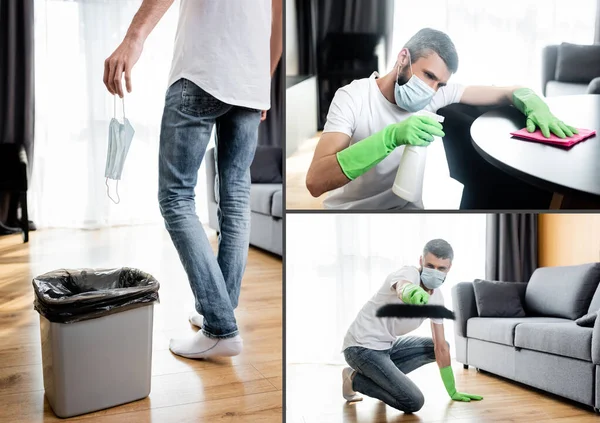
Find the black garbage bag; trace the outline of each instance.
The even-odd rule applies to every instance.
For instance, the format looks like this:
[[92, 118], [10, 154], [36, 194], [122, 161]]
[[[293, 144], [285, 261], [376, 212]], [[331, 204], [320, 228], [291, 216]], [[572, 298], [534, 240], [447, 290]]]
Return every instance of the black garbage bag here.
[[113, 313], [144, 306], [159, 299], [158, 293], [159, 283], [152, 275], [137, 269], [129, 268], [117, 269], [78, 269], [74, 270], [62, 269], [46, 273], [33, 279], [33, 285], [35, 294], [34, 307], [40, 314], [52, 322], [63, 323], [71, 323], [105, 316]]

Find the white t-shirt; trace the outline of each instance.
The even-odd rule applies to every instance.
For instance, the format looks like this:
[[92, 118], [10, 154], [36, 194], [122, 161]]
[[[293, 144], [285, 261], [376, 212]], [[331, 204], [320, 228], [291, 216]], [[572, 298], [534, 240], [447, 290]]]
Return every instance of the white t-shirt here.
[[[375, 350], [382, 350], [389, 349], [397, 338], [418, 328], [427, 318], [412, 318], [408, 319], [398, 318], [380, 318], [376, 316], [376, 311], [385, 304], [403, 304], [396, 291], [392, 286], [399, 281], [408, 281], [416, 285], [420, 285], [420, 277], [419, 270], [412, 266], [406, 266], [388, 276], [385, 282], [378, 291], [362, 308], [348, 330], [345, 336], [342, 350], [352, 346], [358, 346]], [[444, 305], [444, 299], [440, 289], [435, 289], [429, 299], [428, 304]], [[438, 319], [431, 319], [434, 324], [442, 324], [444, 320]]]
[[[350, 146], [382, 130], [390, 124], [400, 122], [413, 115], [390, 102], [384, 97], [376, 82], [377, 75], [376, 71], [368, 78], [356, 80], [337, 91], [331, 103], [323, 133], [332, 132], [341, 132], [351, 137]], [[331, 191], [323, 203], [326, 209], [369, 209], [386, 210], [409, 208], [424, 208], [421, 200], [412, 204], [392, 193], [392, 187], [405, 146], [399, 146], [387, 157], [370, 170], [341, 188]], [[459, 102], [466, 87], [456, 84], [450, 84], [439, 89], [428, 106], [424, 110], [435, 112], [439, 109], [453, 103]]]
[[270, 46], [271, 24], [271, 0], [181, 0], [172, 66], [169, 78], [169, 86], [181, 78], [186, 78], [222, 102], [232, 105], [262, 110], [270, 109]]

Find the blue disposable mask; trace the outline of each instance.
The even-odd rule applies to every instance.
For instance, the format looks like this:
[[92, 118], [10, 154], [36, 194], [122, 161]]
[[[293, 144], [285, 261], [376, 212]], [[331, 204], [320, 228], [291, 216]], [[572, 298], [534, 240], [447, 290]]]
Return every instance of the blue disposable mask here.
[[436, 289], [440, 287], [444, 282], [447, 274], [436, 269], [428, 268], [423, 268], [421, 272], [421, 280], [426, 288], [431, 289]]
[[435, 94], [435, 90], [429, 86], [412, 72], [412, 66], [410, 56], [409, 58], [410, 69], [412, 76], [405, 84], [401, 85], [398, 83], [400, 67], [399, 65], [398, 67], [394, 93], [396, 104], [403, 109], [409, 112], [414, 113], [424, 109], [431, 101]]
[[[114, 116], [110, 121], [109, 128], [108, 147], [105, 174], [108, 197], [116, 204], [120, 203], [120, 198], [118, 192], [118, 182], [121, 178], [125, 160], [127, 155], [135, 132], [129, 121], [125, 116], [124, 99], [123, 100], [123, 123], [121, 124], [116, 118], [116, 97], [115, 95]], [[108, 184], [108, 179], [117, 180], [116, 192], [118, 201], [115, 201], [110, 194]]]

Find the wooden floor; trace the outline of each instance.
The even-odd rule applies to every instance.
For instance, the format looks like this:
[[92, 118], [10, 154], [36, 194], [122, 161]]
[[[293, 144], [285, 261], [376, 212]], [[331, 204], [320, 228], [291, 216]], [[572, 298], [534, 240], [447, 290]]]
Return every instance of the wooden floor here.
[[442, 383], [437, 365], [433, 363], [421, 368], [410, 374], [411, 379], [419, 386], [425, 397], [424, 407], [417, 413], [410, 415], [396, 410], [373, 398], [366, 398], [360, 402], [347, 404], [341, 394], [341, 372], [343, 366], [312, 365], [306, 364], [288, 365], [286, 377], [287, 423], [340, 423], [364, 422], [375, 423], [400, 422], [425, 422], [432, 423], [443, 422], [458, 423], [519, 422], [583, 423], [600, 421], [600, 416], [596, 415], [591, 407], [586, 407], [530, 388], [484, 372], [478, 372], [472, 367], [465, 371], [458, 362], [453, 365], [458, 391], [481, 395], [485, 398], [481, 401], [465, 403], [450, 400]]
[[[154, 275], [161, 284], [160, 292], [161, 302], [155, 308], [152, 380], [152, 391], [149, 398], [114, 408], [75, 418], [84, 422], [158, 422], [163, 423], [180, 422], [282, 422], [282, 265], [280, 259], [258, 250], [251, 249], [236, 315], [245, 346], [243, 353], [238, 357], [208, 361], [188, 360], [172, 355], [167, 347], [170, 337], [194, 334], [187, 320], [187, 312], [193, 309], [193, 298], [184, 272], [167, 233], [162, 226], [140, 226], [91, 231], [74, 231], [54, 230], [33, 232], [29, 244], [23, 244], [20, 236], [0, 237], [0, 423], [66, 421], [55, 417], [44, 398], [38, 314], [33, 309], [32, 277], [58, 268], [135, 266]], [[212, 244], [216, 246], [216, 237], [213, 231], [210, 236]]]
[[286, 208], [289, 210], [316, 210], [323, 209], [322, 201], [324, 200], [326, 193], [318, 198], [312, 197], [306, 187], [305, 181], [307, 172], [313, 157], [314, 151], [319, 140], [320, 134], [315, 137], [299, 145], [298, 150], [293, 153], [290, 157], [286, 159]]

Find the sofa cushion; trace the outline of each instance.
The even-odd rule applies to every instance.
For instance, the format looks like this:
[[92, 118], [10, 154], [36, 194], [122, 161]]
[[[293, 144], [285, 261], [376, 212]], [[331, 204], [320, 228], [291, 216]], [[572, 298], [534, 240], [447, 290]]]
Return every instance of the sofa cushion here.
[[276, 193], [281, 191], [282, 187], [281, 184], [252, 184], [251, 187], [250, 206], [252, 212], [258, 213], [270, 216], [272, 211], [273, 197]]
[[587, 313], [592, 298], [600, 280], [600, 263], [590, 263], [581, 265], [539, 268], [535, 270], [527, 286], [525, 297], [525, 308], [528, 315], [535, 315], [561, 317], [573, 320], [578, 318]]
[[514, 339], [515, 327], [525, 322], [554, 323], [570, 322], [570, 320], [550, 317], [530, 317], [508, 318], [486, 318], [478, 317], [467, 320], [467, 337], [512, 346], [514, 345]]
[[597, 310], [596, 312], [592, 312], [585, 315], [575, 320], [575, 323], [580, 326], [585, 327], [594, 327], [598, 314]]
[[282, 191], [280, 190], [273, 195], [272, 206], [271, 215], [274, 217], [282, 218]]
[[546, 97], [551, 97], [567, 95], [581, 95], [586, 94], [588, 88], [588, 84], [584, 83], [572, 83], [556, 81], [552, 80], [547, 82], [546, 89]]
[[581, 327], [573, 322], [566, 323], [523, 323], [516, 326], [514, 343], [515, 347], [538, 351], [589, 361], [591, 361], [591, 352], [592, 328]]
[[473, 284], [477, 309], [479, 317], [524, 317], [525, 313], [522, 304], [521, 292], [525, 292], [526, 283], [491, 281], [476, 279]]
[[251, 178], [252, 183], [282, 183], [282, 147], [261, 146], [257, 146], [252, 164], [250, 168]]
[[600, 76], [600, 45], [579, 45], [567, 43], [562, 43], [558, 49], [556, 72], [556, 80], [566, 82], [575, 82], [588, 83], [596, 77]]

